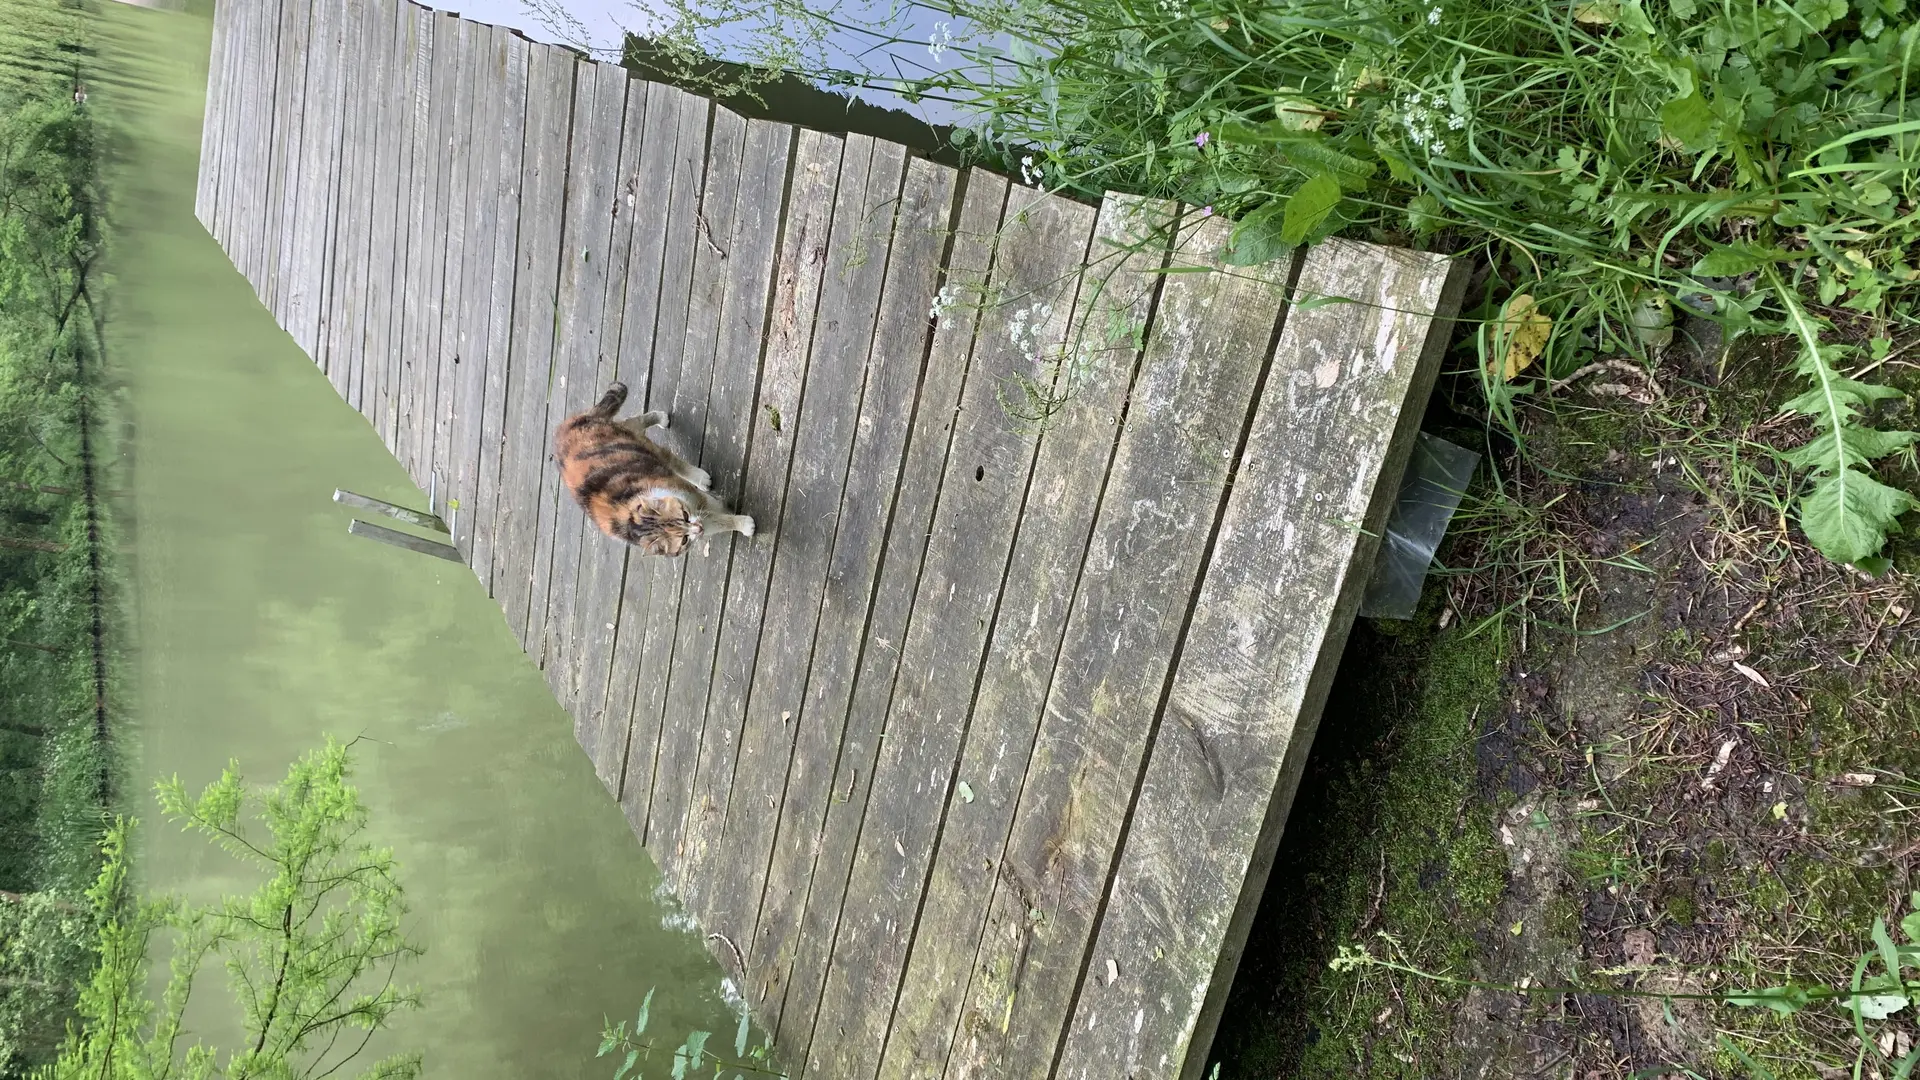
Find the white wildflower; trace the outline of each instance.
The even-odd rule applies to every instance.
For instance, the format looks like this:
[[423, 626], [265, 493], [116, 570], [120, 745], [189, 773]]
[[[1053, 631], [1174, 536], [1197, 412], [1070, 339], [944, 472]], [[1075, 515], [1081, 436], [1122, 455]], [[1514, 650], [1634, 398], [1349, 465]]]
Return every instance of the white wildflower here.
[[944, 314], [955, 303], [954, 287], [950, 284], [943, 287], [935, 297], [929, 311], [929, 319], [938, 325]]
[[1459, 130], [1465, 127], [1467, 122], [1465, 117], [1457, 114], [1450, 117], [1447, 125], [1450, 130]]
[[952, 40], [949, 22], [941, 21], [933, 23], [934, 29], [929, 37], [928, 50], [932, 59], [936, 62], [940, 61], [944, 52]]
[[1428, 10], [1427, 17], [1427, 24], [1436, 26], [1440, 23], [1442, 16], [1442, 7], [1436, 6]]

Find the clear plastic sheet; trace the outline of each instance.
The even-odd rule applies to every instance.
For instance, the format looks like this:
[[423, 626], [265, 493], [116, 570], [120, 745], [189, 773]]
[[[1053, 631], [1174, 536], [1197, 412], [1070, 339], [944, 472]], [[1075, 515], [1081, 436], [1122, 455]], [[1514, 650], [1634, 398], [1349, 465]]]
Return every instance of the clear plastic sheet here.
[[1358, 614], [1379, 619], [1410, 619], [1418, 604], [1426, 574], [1480, 460], [1481, 455], [1423, 431], [1419, 433], [1375, 560], [1374, 570]]

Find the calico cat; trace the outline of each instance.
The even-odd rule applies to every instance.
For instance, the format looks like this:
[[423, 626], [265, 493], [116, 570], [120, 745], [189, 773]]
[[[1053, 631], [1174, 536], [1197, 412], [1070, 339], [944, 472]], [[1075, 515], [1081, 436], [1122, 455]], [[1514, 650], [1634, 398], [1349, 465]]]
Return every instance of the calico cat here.
[[641, 549], [644, 554], [672, 557], [682, 555], [693, 540], [707, 534], [734, 531], [751, 538], [756, 528], [750, 516], [726, 512], [724, 504], [709, 492], [711, 476], [647, 435], [648, 428], [669, 426], [665, 412], [655, 411], [619, 422], [613, 418], [628, 396], [628, 387], [616, 381], [594, 407], [564, 421], [554, 436], [555, 457], [568, 490], [603, 532]]

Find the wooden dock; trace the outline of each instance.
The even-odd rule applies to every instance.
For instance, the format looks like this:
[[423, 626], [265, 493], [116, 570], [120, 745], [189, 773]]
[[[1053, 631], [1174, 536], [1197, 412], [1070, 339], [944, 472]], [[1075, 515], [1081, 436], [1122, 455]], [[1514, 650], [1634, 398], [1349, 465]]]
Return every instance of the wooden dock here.
[[[215, 27], [198, 214], [274, 314], [405, 465], [575, 722], [577, 738], [796, 1077], [1198, 1077], [1444, 343], [1462, 277], [1436, 256], [1337, 242], [1250, 272], [1167, 272], [1213, 267], [1228, 226], [1174, 206], [1112, 196], [1098, 208], [914, 157], [903, 146], [749, 119], [615, 67], [401, 0], [224, 0]], [[671, 435], [761, 527], [675, 562], [641, 558], [584, 525], [548, 461], [549, 432], [617, 378], [673, 418]]]

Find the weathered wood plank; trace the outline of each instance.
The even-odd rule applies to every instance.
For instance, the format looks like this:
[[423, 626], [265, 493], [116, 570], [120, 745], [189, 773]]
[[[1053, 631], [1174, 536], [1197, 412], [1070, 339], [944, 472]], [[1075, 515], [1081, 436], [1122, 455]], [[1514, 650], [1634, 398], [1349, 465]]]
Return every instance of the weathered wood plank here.
[[498, 187], [502, 157], [497, 140], [507, 93], [508, 31], [499, 27], [477, 27], [468, 156], [472, 159], [464, 193], [455, 206], [464, 207], [464, 244], [456, 347], [451, 354], [453, 395], [448, 410], [446, 443], [439, 453], [448, 482], [447, 518], [455, 527], [453, 541], [470, 562], [475, 529], [484, 405], [487, 387], [496, 248], [500, 243]]
[[511, 628], [525, 650], [539, 495], [548, 454], [547, 409], [554, 340], [554, 313], [560, 267], [560, 238], [566, 196], [566, 165], [577, 61], [571, 52], [536, 43], [529, 48], [528, 94], [519, 207], [520, 221], [512, 319], [511, 358], [496, 518], [493, 591]]
[[[1068, 618], [1088, 562], [1088, 544], [1140, 358], [1127, 327], [1146, 327], [1170, 240], [1173, 206], [1159, 203], [1147, 210], [1131, 200], [1109, 199], [1100, 212], [1091, 267], [1083, 275], [1064, 336], [1027, 338], [1042, 359], [1039, 380], [1050, 383], [1055, 410], [1045, 423], [1004, 591], [1005, 597], [980, 680], [928, 882], [912, 937], [911, 951], [879, 1072], [882, 1077], [939, 1077], [946, 1068], [986, 912], [987, 883], [1006, 841], [1044, 702], [1053, 679]], [[1190, 544], [1197, 559], [1203, 533]]]
[[[634, 198], [630, 210], [633, 236], [626, 268], [617, 374], [630, 388], [629, 408], [654, 400], [654, 384], [662, 379], [677, 381], [677, 372], [655, 363], [656, 328], [662, 300], [662, 276], [667, 256], [668, 216], [675, 166], [682, 92], [651, 84], [646, 91], [642, 129], [649, 136], [642, 141], [637, 171], [629, 181]], [[605, 702], [597, 712], [588, 712], [576, 733], [593, 741], [586, 749], [602, 782], [618, 800], [627, 761], [629, 732], [641, 659], [653, 569], [649, 561], [627, 550], [618, 552], [622, 574]]]
[[444, 533], [450, 532], [445, 521], [432, 513], [415, 510], [342, 489], [336, 489], [332, 497], [334, 502], [357, 509], [373, 511], [417, 527]]
[[1061, 1073], [1199, 1077], [1317, 724], [1320, 708], [1367, 580], [1372, 550], [1394, 496], [1423, 411], [1416, 406], [1430, 393], [1467, 266], [1434, 255], [1333, 241], [1308, 251], [1294, 296], [1358, 296], [1360, 303], [1290, 310], [1267, 375], [1140, 784], [1091, 954], [1096, 969], [1113, 959], [1121, 977], [1083, 981], [1061, 1055]]
[[737, 912], [757, 906], [757, 896], [727, 895], [725, 882], [747, 881], [748, 892], [758, 892], [753, 870], [719, 860], [748, 697], [760, 645], [772, 568], [782, 535], [792, 454], [821, 295], [845, 141], [810, 131], [801, 131], [795, 144], [773, 268], [774, 290], [761, 348], [757, 406], [751, 419], [748, 466], [740, 488], [739, 505], [754, 515], [760, 532], [755, 543], [736, 546], [719, 633], [693, 801], [680, 871], [682, 900], [714, 931], [740, 943], [749, 941]]
[[[1128, 728], [1143, 734], [1161, 690], [1281, 304], [1285, 266], [1274, 269], [1274, 282], [1222, 275], [1172, 275], [1164, 286], [1060, 653], [1035, 732], [1005, 766], [1009, 775], [970, 780], [982, 801], [951, 809], [962, 819], [1018, 801], [1002, 840], [975, 854], [976, 894], [983, 884], [991, 898], [983, 933], [975, 924], [967, 943], [980, 942], [971, 972], [942, 967], [940, 979], [971, 980], [950, 1058], [941, 1062], [928, 1044], [913, 1075], [978, 1076], [982, 1069], [1046, 1076], [1082, 960], [1115, 835], [1100, 825], [1124, 810], [1138, 767], [1125, 754]], [[1227, 233], [1224, 223], [1188, 227], [1180, 250], [1213, 250]]]
[[999, 404], [1006, 384], [1017, 376], [1035, 376], [1034, 343], [1062, 340], [1079, 268], [1086, 260], [1095, 212], [1063, 199], [1043, 196], [1009, 209], [996, 276], [998, 304], [986, 313], [949, 459], [901, 665], [908, 676], [896, 688], [886, 727], [899, 736], [883, 739], [808, 1063], [808, 1074], [852, 1078], [874, 1075], [873, 1047], [882, 1044], [905, 959], [914, 911], [921, 894], [986, 647], [998, 612], [1008, 562], [1034, 459], [1036, 436]]
[[407, 143], [405, 150], [406, 183], [399, 212], [404, 218], [404, 245], [396, 253], [394, 296], [395, 318], [389, 345], [387, 380], [388, 411], [383, 435], [390, 451], [416, 482], [407, 450], [414, 401], [409, 376], [419, 353], [423, 310], [420, 293], [424, 286], [424, 250], [432, 241], [425, 234], [428, 205], [434, 185], [436, 161], [432, 103], [438, 51], [437, 17], [428, 9], [412, 5], [413, 54], [408, 88]]
[[985, 295], [1009, 185], [1000, 177], [976, 171], [969, 173], [943, 280], [943, 291], [959, 301], [937, 321], [905, 460], [900, 472], [867, 629], [860, 643], [854, 682], [824, 820], [782, 822], [794, 835], [778, 838], [755, 934], [747, 993], [785, 1053], [803, 1053], [815, 1023], [867, 801], [867, 795], [893, 689], [948, 454], [959, 419], [962, 390], [970, 370], [978, 323], [977, 299]]
[[[666, 621], [658, 604], [649, 629], [648, 648], [667, 660], [659, 665], [660, 748], [653, 762], [653, 796], [647, 808], [647, 843], [670, 881], [680, 866], [680, 829], [707, 710], [707, 683], [712, 673], [712, 652], [700, 653], [693, 644], [695, 622], [699, 624], [701, 642], [707, 642], [708, 596], [726, 582], [726, 566], [739, 539], [724, 533], [716, 560], [710, 538], [678, 562], [678, 585], [672, 597], [672, 621]], [[722, 393], [716, 345], [720, 339], [720, 306], [725, 303], [733, 230], [733, 213], [739, 204], [741, 161], [747, 147], [747, 120], [730, 110], [715, 110], [707, 137], [707, 173], [695, 219], [692, 290], [687, 295], [687, 327], [680, 357], [680, 382], [668, 411], [681, 454], [713, 473], [721, 431], [707, 424]], [[736, 480], [740, 463], [732, 463]]]
[[431, 162], [427, 186], [421, 196], [420, 236], [413, 245], [416, 271], [408, 295], [413, 316], [404, 361], [399, 458], [419, 489], [437, 494], [432, 457], [440, 341], [447, 327], [446, 288], [449, 249], [457, 243], [449, 226], [451, 188], [460, 158], [451, 152], [459, 137], [457, 125], [463, 110], [457, 91], [467, 37], [461, 29], [467, 24], [447, 12], [433, 13], [433, 49], [426, 132], [420, 146]]
[[[631, 400], [645, 401], [650, 379], [651, 305], [658, 292], [658, 265], [635, 268], [635, 218], [642, 216], [641, 192], [653, 190], [653, 176], [641, 175], [648, 141], [648, 82], [630, 78], [625, 85], [625, 122], [616, 169], [607, 286], [600, 332], [600, 365], [592, 385], [602, 388], [617, 380], [628, 385]], [[608, 540], [594, 528], [584, 526], [571, 637], [577, 644], [570, 654], [575, 739], [592, 758], [605, 718], [610, 667], [622, 602], [629, 547]], [[630, 291], [651, 293], [642, 317], [649, 349], [631, 349], [623, 338]], [[650, 238], [644, 237], [637, 242], [644, 247]]]
[[318, 338], [324, 371], [339, 397], [352, 403], [353, 373], [360, 348], [356, 337], [365, 285], [356, 277], [362, 272], [366, 243], [366, 206], [371, 202], [364, 182], [366, 151], [373, 137], [373, 128], [366, 115], [367, 99], [376, 61], [372, 58], [371, 24], [376, 20], [374, 0], [343, 0], [343, 54], [340, 70], [341, 97], [335, 183], [321, 291]]
[[485, 376], [470, 364], [467, 372], [461, 371], [461, 354], [478, 355], [473, 342], [484, 339], [484, 326], [476, 330], [470, 322], [476, 311], [468, 302], [467, 276], [477, 248], [481, 259], [491, 262], [491, 233], [477, 234], [480, 224], [473, 214], [482, 202], [469, 195], [473, 174], [480, 169], [481, 155], [473, 153], [476, 118], [496, 96], [482, 93], [489, 27], [467, 20], [458, 20], [460, 39], [447, 148], [449, 162], [442, 227], [447, 233], [438, 341], [428, 372], [429, 393], [426, 414], [430, 422], [423, 434], [423, 455], [435, 509], [450, 520], [454, 515], [447, 500], [457, 501], [455, 465], [451, 460], [455, 410], [464, 391], [471, 411], [474, 379]]
[[[701, 250], [723, 273], [713, 326], [703, 329], [701, 346], [715, 353], [701, 463], [712, 474], [714, 489], [749, 515], [752, 511], [739, 504], [755, 410], [757, 384], [793, 134], [788, 125], [750, 122], [724, 109], [716, 110], [709, 168], [708, 199], [703, 205]], [[695, 798], [720, 626], [731, 601], [730, 572], [736, 557], [747, 547], [772, 548], [778, 538], [724, 536], [703, 543], [702, 558], [686, 569], [665, 714], [681, 738], [663, 741], [653, 806], [655, 854], [684, 883], [685, 839]]]
[[457, 549], [447, 544], [363, 521], [359, 519], [352, 519], [349, 524], [349, 534], [374, 540], [388, 545], [454, 562], [460, 561]]
[[195, 216], [211, 233], [215, 232], [214, 211], [215, 193], [225, 165], [223, 136], [226, 130], [225, 121], [234, 70], [229, 53], [235, 24], [240, 17], [236, 10], [242, 5], [221, 5], [215, 9], [209, 47], [209, 68], [194, 206]]
[[[625, 118], [627, 72], [613, 65], [593, 64], [582, 67], [574, 104], [575, 120], [569, 159], [569, 186], [561, 262], [554, 388], [546, 425], [553, 432], [565, 418], [590, 406], [606, 389], [595, 385], [601, 366], [601, 334], [608, 283], [614, 207], [618, 206], [618, 158]], [[542, 469], [541, 511], [548, 516], [536, 537], [534, 581], [529, 620], [530, 656], [547, 671], [548, 684], [564, 707], [572, 707], [573, 692], [567, 660], [571, 650], [572, 608], [586, 517], [564, 490], [555, 465]]]
[[307, 47], [307, 76], [303, 97], [304, 122], [297, 142], [292, 145], [287, 188], [291, 206], [288, 237], [282, 261], [280, 324], [315, 364], [325, 366], [317, 341], [320, 277], [329, 229], [332, 162], [338, 139], [339, 100], [337, 79], [344, 48], [341, 33], [341, 0], [313, 0]]
[[243, 105], [243, 122], [237, 135], [236, 156], [241, 163], [241, 174], [230, 194], [234, 224], [236, 265], [259, 296], [266, 228], [267, 191], [271, 166], [271, 144], [277, 120], [276, 96], [279, 83], [279, 35], [288, 18], [284, 8], [293, 0], [266, 0], [253, 18], [249, 58], [248, 96]]
[[390, 235], [375, 235], [373, 223], [377, 215], [377, 194], [380, 189], [381, 150], [386, 136], [382, 129], [392, 96], [389, 90], [391, 74], [396, 65], [393, 0], [366, 0], [362, 14], [365, 68], [353, 75], [360, 94], [353, 121], [357, 148], [354, 161], [353, 194], [354, 217], [345, 260], [346, 274], [333, 307], [345, 324], [335, 330], [346, 351], [343, 380], [345, 401], [366, 416], [365, 376], [374, 300], [372, 280], [379, 251], [390, 243]]
[[421, 44], [418, 33], [423, 10], [403, 0], [393, 4], [394, 28], [389, 72], [385, 80], [381, 138], [377, 148], [380, 164], [370, 236], [369, 323], [362, 377], [362, 411], [386, 445], [391, 447], [395, 410], [393, 396], [403, 312], [405, 257], [409, 237], [412, 172], [412, 124], [415, 111], [413, 89]]
[[[668, 204], [659, 293], [652, 341], [653, 367], [646, 408], [668, 411], [679, 433], [670, 436], [683, 451], [697, 454], [695, 422], [704, 414], [708, 380], [687, 381], [682, 363], [692, 290], [697, 213], [704, 182], [710, 104], [681, 91], [654, 88], [649, 95], [672, 105], [675, 135], [670, 182], [663, 193]], [[633, 633], [640, 650], [628, 723], [629, 740], [620, 798], [623, 812], [643, 843], [660, 736], [666, 680], [684, 560], [633, 559], [627, 579], [645, 578], [647, 602]]]
[[513, 329], [515, 282], [522, 220], [520, 198], [527, 119], [529, 41], [510, 33], [505, 43], [502, 99], [495, 131], [499, 157], [494, 189], [479, 196], [494, 199], [496, 236], [490, 270], [489, 307], [485, 368], [486, 378], [481, 421], [469, 561], [484, 587], [493, 593], [495, 542], [499, 524], [503, 450], [507, 435], [507, 395], [513, 376], [510, 348]]
[[797, 410], [782, 416], [793, 432], [792, 453], [755, 663], [735, 676], [749, 684], [727, 805], [714, 809], [722, 819], [722, 837], [710, 860], [714, 880], [704, 890], [691, 874], [679, 875], [682, 887], [711, 898], [694, 907], [708, 929], [750, 944], [758, 906], [756, 892], [771, 850], [796, 729], [804, 722], [803, 697], [842, 493], [868, 364], [905, 163], [902, 148], [849, 134], [842, 149], [803, 391]]
[[307, 47], [311, 5], [310, 0], [283, 0], [277, 47], [276, 79], [273, 96], [270, 132], [261, 149], [267, 160], [267, 168], [261, 239], [252, 275], [257, 295], [278, 320], [284, 315], [279, 282], [284, 273], [292, 188], [298, 177], [295, 150], [299, 145], [305, 102], [305, 80], [308, 57]]

